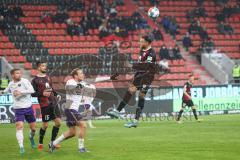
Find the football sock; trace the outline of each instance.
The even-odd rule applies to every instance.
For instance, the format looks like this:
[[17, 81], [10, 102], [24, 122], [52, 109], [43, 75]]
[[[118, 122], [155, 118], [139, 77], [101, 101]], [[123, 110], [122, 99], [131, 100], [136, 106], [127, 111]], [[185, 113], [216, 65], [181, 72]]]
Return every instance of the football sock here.
[[65, 138], [63, 134], [62, 135], [57, 138], [57, 139], [53, 141], [53, 144], [54, 146], [58, 144], [64, 140]]
[[43, 144], [43, 141], [46, 130], [44, 130], [41, 128], [40, 127], [39, 136], [39, 144]]
[[117, 109], [119, 112], [126, 106], [130, 99], [131, 99], [132, 95], [129, 91], [127, 91], [123, 99], [120, 103]]
[[54, 141], [56, 139], [59, 129], [59, 127], [53, 126], [52, 130], [52, 134], [51, 141]]
[[16, 133], [16, 137], [19, 145], [21, 149], [22, 147], [23, 149], [23, 141], [24, 139], [23, 134], [23, 130], [21, 129], [22, 130], [17, 130]]
[[192, 111], [196, 120], [198, 120], [198, 115], [197, 117], [196, 109], [192, 109]]
[[135, 118], [137, 120], [139, 120], [140, 117], [143, 109], [144, 107], [145, 99], [141, 97], [139, 97], [138, 104], [138, 108], [137, 106]]
[[79, 138], [79, 149], [84, 148], [84, 139], [83, 138]]
[[182, 108], [179, 112], [177, 119], [177, 121], [179, 121], [182, 115], [183, 111]]
[[29, 137], [32, 138], [35, 136], [35, 130], [30, 130]]

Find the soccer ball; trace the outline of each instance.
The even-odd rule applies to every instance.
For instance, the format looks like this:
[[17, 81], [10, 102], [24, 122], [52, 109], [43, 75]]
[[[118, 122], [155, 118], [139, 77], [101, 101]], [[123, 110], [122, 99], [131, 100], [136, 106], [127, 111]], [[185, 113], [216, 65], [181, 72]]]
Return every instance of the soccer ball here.
[[153, 7], [149, 8], [148, 12], [148, 16], [151, 18], [155, 19], [156, 18], [160, 15], [159, 9], [156, 7]]

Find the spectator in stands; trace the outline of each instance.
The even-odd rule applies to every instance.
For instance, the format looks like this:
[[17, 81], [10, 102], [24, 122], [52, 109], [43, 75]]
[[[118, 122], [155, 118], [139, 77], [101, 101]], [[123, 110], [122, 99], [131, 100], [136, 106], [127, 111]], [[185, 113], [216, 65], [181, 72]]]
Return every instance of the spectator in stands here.
[[5, 75], [1, 76], [0, 83], [0, 89], [3, 90], [6, 88], [7, 88], [8, 84], [9, 84], [10, 80], [7, 74], [3, 74]]
[[116, 8], [112, 6], [110, 9], [110, 16], [115, 17], [117, 16], [117, 12]]
[[215, 45], [211, 38], [208, 38], [208, 40], [204, 41], [202, 45], [203, 49], [205, 52], [210, 53], [214, 50], [215, 46]]
[[2, 3], [0, 6], [0, 15], [3, 15], [1, 16], [6, 17], [8, 13], [9, 8], [8, 7], [5, 3]]
[[85, 5], [84, 0], [74, 0], [72, 1], [71, 1], [70, 5], [67, 7], [69, 7], [68, 10], [78, 11], [82, 11], [84, 9]]
[[128, 33], [125, 28], [116, 27], [115, 31], [115, 35], [121, 37], [126, 38], [128, 35]]
[[0, 29], [6, 29], [7, 27], [7, 25], [3, 16], [0, 16]]
[[56, 15], [54, 17], [54, 22], [58, 23], [62, 23], [66, 22], [66, 21], [69, 17], [66, 10], [62, 11], [58, 11]]
[[109, 33], [107, 29], [107, 21], [103, 22], [101, 26], [99, 28], [99, 35], [100, 39], [109, 35]]
[[222, 34], [233, 34], [234, 31], [232, 27], [226, 22], [224, 24], [223, 20], [222, 23], [221, 21], [217, 28], [219, 33]]
[[187, 32], [184, 37], [182, 41], [183, 45], [184, 46], [186, 51], [188, 51], [189, 47], [192, 46], [192, 43], [189, 33]]
[[17, 20], [19, 17], [23, 17], [24, 16], [23, 11], [21, 7], [17, 5], [15, 5], [12, 9], [14, 15]]
[[165, 45], [164, 43], [160, 49], [159, 54], [160, 59], [169, 59], [169, 52]]
[[159, 63], [160, 71], [163, 71], [165, 73], [170, 71], [169, 66], [168, 60], [166, 59], [162, 59], [162, 61], [161, 59]]
[[168, 49], [168, 54], [170, 56], [166, 59], [170, 60], [174, 60], [175, 59], [174, 54], [174, 52], [172, 47], [171, 45]]
[[205, 27], [200, 27], [199, 30], [199, 35], [202, 40], [208, 39], [208, 34]]
[[170, 18], [167, 16], [165, 14], [161, 22], [161, 24], [162, 24], [165, 31], [168, 32], [169, 30], [170, 22]]
[[84, 9], [85, 5], [84, 0], [70, 0], [72, 1], [68, 0], [61, 0], [57, 2], [58, 6], [58, 10], [62, 11], [66, 10], [67, 11], [72, 11], [70, 10], [79, 11], [77, 10], [82, 11]]
[[234, 83], [239, 83], [240, 81], [240, 67], [236, 62], [232, 70], [232, 76], [234, 80]]
[[159, 28], [158, 30], [157, 26], [152, 32], [153, 36], [154, 34], [154, 39], [157, 40], [163, 40], [163, 36], [160, 30]]
[[198, 6], [202, 6], [204, 2], [204, 0], [197, 0], [197, 4]]
[[52, 18], [53, 16], [51, 12], [45, 12], [45, 14], [44, 12], [40, 18], [42, 22], [47, 23], [52, 23]]
[[198, 34], [199, 32], [199, 27], [196, 22], [192, 23], [191, 23], [189, 27], [188, 32], [191, 34]]
[[177, 31], [179, 27], [176, 22], [177, 21], [171, 21], [169, 25], [169, 32], [175, 40], [176, 34], [178, 34], [178, 31]]
[[215, 5], [217, 5], [221, 6], [226, 4], [227, 2], [228, 4], [228, 0], [214, 0]]
[[195, 12], [194, 15], [199, 18], [202, 17], [206, 17], [207, 16], [206, 13], [205, 8], [201, 6], [201, 7], [198, 8], [193, 11]]
[[178, 45], [175, 45], [174, 50], [173, 48], [174, 59], [182, 59], [183, 58], [180, 52], [180, 49]]
[[158, 5], [159, 4], [158, 0], [149, 0], [151, 5], [154, 6]]

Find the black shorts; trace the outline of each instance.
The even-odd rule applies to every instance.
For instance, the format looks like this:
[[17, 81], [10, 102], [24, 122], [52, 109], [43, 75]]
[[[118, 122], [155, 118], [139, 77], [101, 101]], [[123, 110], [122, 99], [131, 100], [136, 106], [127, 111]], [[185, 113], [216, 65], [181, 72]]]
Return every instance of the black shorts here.
[[58, 105], [54, 106], [51, 106], [41, 107], [42, 121], [43, 122], [47, 122], [53, 120], [57, 118], [61, 118], [60, 110], [58, 106]]
[[138, 90], [146, 94], [151, 85], [152, 82], [154, 78], [154, 74], [147, 74], [138, 72], [138, 73], [135, 74], [134, 77], [132, 84], [137, 87]]
[[186, 106], [191, 107], [195, 106], [194, 105], [194, 104], [192, 100], [183, 100], [182, 103], [182, 108], [185, 108]]

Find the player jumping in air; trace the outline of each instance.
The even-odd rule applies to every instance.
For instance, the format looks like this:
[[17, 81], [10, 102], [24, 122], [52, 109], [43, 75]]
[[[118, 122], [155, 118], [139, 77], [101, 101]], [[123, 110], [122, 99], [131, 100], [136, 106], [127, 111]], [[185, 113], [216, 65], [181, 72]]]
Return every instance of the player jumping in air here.
[[179, 123], [183, 123], [180, 120], [181, 117], [185, 107], [187, 107], [185, 106], [191, 107], [193, 113], [195, 118], [198, 122], [199, 122], [203, 121], [199, 119], [198, 118], [196, 111], [196, 107], [195, 107], [193, 102], [192, 100], [191, 93], [191, 89], [194, 83], [194, 75], [190, 75], [189, 77], [189, 81], [184, 84], [183, 93], [182, 101], [182, 105], [181, 110], [180, 109], [177, 119], [178, 124]]
[[25, 119], [29, 124], [30, 131], [29, 135], [29, 139], [31, 143], [31, 148], [36, 148], [35, 142], [34, 141], [35, 129], [36, 121], [32, 107], [32, 105], [31, 94], [35, 92], [30, 82], [26, 79], [22, 78], [22, 74], [20, 70], [21, 69], [13, 69], [10, 71], [12, 79], [7, 88], [2, 92], [5, 93], [11, 93], [13, 96], [13, 109], [15, 114], [16, 132], [16, 137], [19, 144], [20, 150], [20, 154], [22, 154], [25, 152], [23, 143], [24, 137], [23, 133], [24, 121]]
[[56, 139], [61, 123], [60, 115], [60, 111], [58, 106], [58, 102], [61, 98], [61, 96], [57, 94], [54, 90], [51, 85], [51, 81], [50, 77], [46, 74], [47, 68], [47, 64], [44, 62], [38, 62], [37, 65], [38, 69], [38, 73], [32, 81], [32, 84], [35, 91], [32, 95], [33, 97], [37, 97], [41, 108], [42, 120], [42, 127], [40, 128], [39, 135], [39, 142], [38, 149], [41, 150], [43, 149], [43, 141], [46, 130], [48, 126], [48, 122], [53, 120], [54, 121], [54, 125], [52, 129], [52, 132], [51, 141], [53, 141]]
[[71, 72], [72, 78], [66, 82], [66, 87], [65, 85], [66, 93], [66, 107], [65, 111], [66, 119], [66, 123], [69, 128], [69, 130], [64, 133], [54, 141], [52, 141], [54, 142], [49, 144], [49, 148], [50, 152], [52, 152], [58, 144], [64, 140], [74, 137], [76, 134], [76, 126], [80, 128], [80, 132], [78, 136], [79, 145], [78, 148], [80, 153], [88, 152], [84, 146], [84, 140], [86, 132], [86, 124], [84, 120], [83, 121], [83, 116], [79, 111], [79, 106], [83, 104], [82, 101], [84, 92], [85, 84], [83, 81], [85, 76], [82, 70], [78, 68], [76, 68]]
[[146, 35], [141, 37], [140, 41], [140, 45], [141, 49], [138, 64], [134, 67], [132, 68], [137, 70], [134, 76], [133, 80], [128, 89], [128, 90], [119, 105], [117, 109], [118, 110], [113, 110], [109, 112], [107, 112], [107, 114], [116, 118], [120, 118], [120, 111], [127, 105], [131, 98], [136, 92], [138, 90], [140, 91], [139, 94], [138, 106], [136, 110], [136, 113], [134, 121], [129, 123], [125, 124], [125, 127], [131, 128], [132, 127], [136, 127], [138, 126], [138, 122], [143, 109], [144, 108], [145, 96], [151, 84], [154, 79], [155, 71], [154, 65], [156, 61], [156, 55], [154, 50], [151, 46], [151, 42], [153, 41], [151, 35]]

